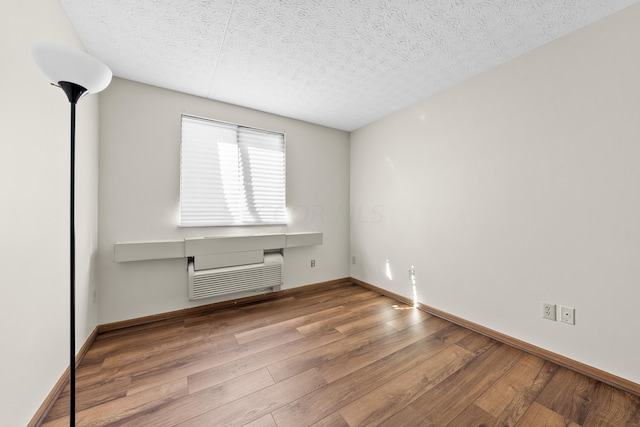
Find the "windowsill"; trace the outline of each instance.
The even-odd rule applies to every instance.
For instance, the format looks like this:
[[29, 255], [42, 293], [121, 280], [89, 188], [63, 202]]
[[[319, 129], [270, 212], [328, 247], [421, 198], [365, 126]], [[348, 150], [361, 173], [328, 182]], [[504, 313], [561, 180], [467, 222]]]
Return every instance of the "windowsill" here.
[[185, 258], [198, 255], [209, 255], [223, 253], [289, 248], [295, 247], [319, 245], [323, 244], [323, 232], [299, 232], [297, 233], [253, 234], [234, 236], [224, 236], [218, 237], [206, 236], [195, 238], [187, 238], [180, 240], [137, 241], [133, 242], [118, 242], [114, 244], [114, 262], [124, 262], [167, 259]]

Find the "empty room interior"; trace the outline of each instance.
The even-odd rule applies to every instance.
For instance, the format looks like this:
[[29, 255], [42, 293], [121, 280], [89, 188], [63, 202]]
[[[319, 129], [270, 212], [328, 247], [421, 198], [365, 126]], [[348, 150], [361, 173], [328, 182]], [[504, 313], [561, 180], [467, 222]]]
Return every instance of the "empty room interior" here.
[[[457, 425], [640, 425], [640, 2], [633, 0], [452, 1], [184, 0], [25, 0], [2, 4], [2, 69], [0, 185], [2, 195], [0, 297], [3, 336], [0, 426], [69, 425], [69, 343], [77, 360], [76, 425], [250, 425], [254, 426]], [[114, 73], [109, 85], [99, 93], [88, 93], [78, 101], [75, 123], [75, 249], [70, 251], [69, 102], [33, 61], [36, 42], [54, 42], [95, 57]], [[230, 144], [209, 138], [215, 147], [220, 192], [191, 195], [191, 163], [197, 169], [211, 151], [189, 153], [191, 128], [234, 139]], [[283, 208], [264, 208], [253, 183], [267, 157], [283, 175], [270, 180], [265, 200]], [[234, 177], [246, 181], [229, 185], [222, 159], [227, 146], [234, 146]], [[75, 290], [73, 343], [69, 336], [70, 279]], [[245, 210], [222, 209], [232, 188]]]

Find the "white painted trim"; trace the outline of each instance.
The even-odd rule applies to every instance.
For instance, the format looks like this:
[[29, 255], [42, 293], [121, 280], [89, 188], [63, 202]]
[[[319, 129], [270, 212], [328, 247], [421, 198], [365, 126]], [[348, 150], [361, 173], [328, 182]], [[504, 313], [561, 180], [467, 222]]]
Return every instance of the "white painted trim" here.
[[183, 258], [200, 255], [209, 255], [238, 252], [287, 248], [304, 246], [321, 245], [323, 241], [323, 232], [303, 232], [299, 233], [265, 234], [234, 236], [189, 238], [181, 240], [120, 242], [114, 243], [114, 262], [126, 262], [165, 259]]

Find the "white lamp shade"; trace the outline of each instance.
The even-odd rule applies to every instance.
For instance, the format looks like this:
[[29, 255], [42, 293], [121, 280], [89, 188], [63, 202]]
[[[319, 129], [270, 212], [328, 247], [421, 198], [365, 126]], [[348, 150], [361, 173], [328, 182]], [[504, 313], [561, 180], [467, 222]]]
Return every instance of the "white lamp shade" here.
[[112, 72], [107, 66], [95, 58], [86, 53], [61, 44], [50, 42], [38, 42], [33, 44], [32, 48], [32, 52], [35, 62], [46, 76], [54, 83], [66, 82], [74, 83], [83, 87], [90, 93], [97, 93], [103, 90], [110, 84], [112, 77]]

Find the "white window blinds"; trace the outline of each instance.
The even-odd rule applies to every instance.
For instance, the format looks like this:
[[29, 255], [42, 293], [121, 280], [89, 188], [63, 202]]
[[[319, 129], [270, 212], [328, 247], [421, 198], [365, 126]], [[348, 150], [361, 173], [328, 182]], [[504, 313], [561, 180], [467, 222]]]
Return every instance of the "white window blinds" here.
[[180, 226], [217, 226], [279, 224], [286, 224], [285, 195], [285, 147], [283, 134], [259, 130], [216, 121], [182, 115], [182, 126], [180, 206]]

